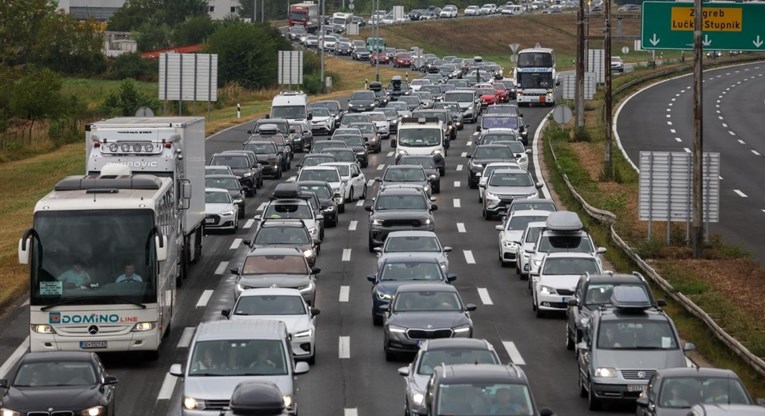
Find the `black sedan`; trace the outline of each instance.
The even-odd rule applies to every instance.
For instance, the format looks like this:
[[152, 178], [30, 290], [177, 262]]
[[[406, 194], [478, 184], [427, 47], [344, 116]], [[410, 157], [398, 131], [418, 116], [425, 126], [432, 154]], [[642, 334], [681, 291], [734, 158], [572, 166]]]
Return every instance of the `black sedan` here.
[[348, 108], [349, 112], [360, 112], [371, 111], [375, 109], [378, 105], [378, 101], [374, 91], [364, 90], [366, 91], [354, 91], [351, 96], [348, 103]]
[[402, 155], [396, 159], [396, 165], [410, 165], [421, 166], [424, 170], [429, 180], [432, 191], [432, 193], [440, 193], [440, 174], [434, 159], [431, 155]]
[[483, 144], [475, 147], [473, 153], [466, 156], [470, 159], [468, 173], [468, 184], [471, 189], [477, 188], [479, 180], [478, 174], [482, 172], [485, 165], [492, 162], [516, 162], [515, 155], [510, 146], [499, 144]]
[[416, 353], [420, 342], [428, 339], [443, 338], [472, 338], [473, 327], [469, 312], [475, 310], [476, 306], [472, 304], [465, 305], [455, 287], [451, 285], [419, 284], [399, 286], [389, 305], [380, 306], [382, 310], [386, 312], [384, 331], [384, 349], [386, 353], [386, 360], [393, 360], [400, 353]]
[[340, 193], [334, 193], [331, 187], [327, 182], [315, 181], [298, 181], [297, 184], [301, 191], [315, 193], [319, 199], [321, 206], [321, 211], [325, 220], [325, 224], [329, 227], [336, 227], [338, 220], [338, 203], [341, 199]]
[[115, 386], [118, 382], [117, 378], [106, 374], [99, 358], [94, 352], [28, 352], [21, 359], [14, 373], [7, 379], [0, 380], [0, 388], [5, 390], [2, 399], [2, 415], [15, 415], [38, 414], [46, 414], [65, 415], [115, 415]]

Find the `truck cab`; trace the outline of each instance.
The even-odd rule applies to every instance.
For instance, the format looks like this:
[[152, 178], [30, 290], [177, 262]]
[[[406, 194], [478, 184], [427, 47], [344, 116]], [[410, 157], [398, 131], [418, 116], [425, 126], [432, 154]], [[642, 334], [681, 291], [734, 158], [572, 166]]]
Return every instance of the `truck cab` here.
[[431, 155], [433, 158], [441, 176], [445, 175], [446, 138], [444, 134], [443, 123], [438, 118], [428, 117], [410, 117], [402, 119], [398, 129], [397, 138], [391, 140], [391, 146], [397, 149], [396, 154], [397, 158], [404, 155]]

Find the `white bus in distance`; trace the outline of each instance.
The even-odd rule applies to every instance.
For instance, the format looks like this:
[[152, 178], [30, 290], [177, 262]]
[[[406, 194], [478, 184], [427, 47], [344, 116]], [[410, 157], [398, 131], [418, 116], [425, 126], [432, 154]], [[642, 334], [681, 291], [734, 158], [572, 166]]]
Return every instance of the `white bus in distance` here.
[[522, 49], [517, 56], [517, 63], [514, 73], [517, 91], [517, 102], [519, 107], [537, 103], [551, 106], [555, 104], [557, 89], [559, 82], [555, 66], [555, 58], [552, 48], [536, 48]]

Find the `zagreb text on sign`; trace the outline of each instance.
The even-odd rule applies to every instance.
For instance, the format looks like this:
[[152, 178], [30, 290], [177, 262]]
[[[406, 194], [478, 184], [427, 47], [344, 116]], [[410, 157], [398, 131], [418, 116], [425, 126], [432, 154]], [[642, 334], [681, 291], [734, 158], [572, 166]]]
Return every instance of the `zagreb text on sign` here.
[[[742, 8], [728, 8], [704, 7], [702, 13], [702, 31], [733, 32], [742, 32]], [[693, 7], [672, 7], [671, 14], [671, 30], [676, 31], [693, 31], [695, 18]]]

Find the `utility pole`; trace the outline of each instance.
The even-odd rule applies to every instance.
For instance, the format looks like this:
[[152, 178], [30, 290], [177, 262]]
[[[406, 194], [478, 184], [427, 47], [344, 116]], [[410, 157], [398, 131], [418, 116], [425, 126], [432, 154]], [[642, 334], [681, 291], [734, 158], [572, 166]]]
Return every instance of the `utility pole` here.
[[[326, 83], [324, 79], [324, 49], [322, 46], [320, 53], [320, 91], [325, 94]], [[321, 0], [321, 6], [319, 30], [321, 36], [323, 37], [325, 32], [324, 24], [325, 20], [325, 8], [326, 0]]]
[[253, 0], [253, 21], [252, 19], [253, 24], [257, 23], [257, 0]]
[[585, 30], [584, 26], [585, 12], [584, 0], [580, 0], [578, 8], [577, 29], [577, 45], [576, 68], [576, 83], [575, 100], [576, 126], [577, 130], [584, 128], [585, 117], [584, 116], [585, 111], [584, 96], [584, 64]]
[[702, 162], [703, 148], [702, 84], [702, 62], [703, 58], [702, 39], [702, 0], [694, 0], [694, 11], [695, 15], [694, 26], [694, 123], [693, 162], [692, 194], [693, 198], [692, 241], [694, 258], [700, 258], [703, 253], [703, 238], [704, 234], [703, 223], [703, 166]]
[[605, 136], [604, 169], [605, 177], [609, 179], [613, 179], [612, 152], [612, 127], [613, 123], [612, 118], [612, 85], [611, 68], [610, 64], [611, 60], [611, 0], [605, 0], [605, 43], [604, 47], [605, 51], [605, 60], [604, 64], [605, 68], [605, 121], [606, 127]]
[[379, 66], [380, 54], [379, 27], [380, 16], [375, 14], [379, 6], [379, 0], [377, 0], [376, 5], [377, 5], [375, 8], [375, 0], [372, 1], [373, 7], [373, 16], [375, 16], [375, 49], [377, 58], [376, 61], [376, 81], [380, 82], [380, 71]]

